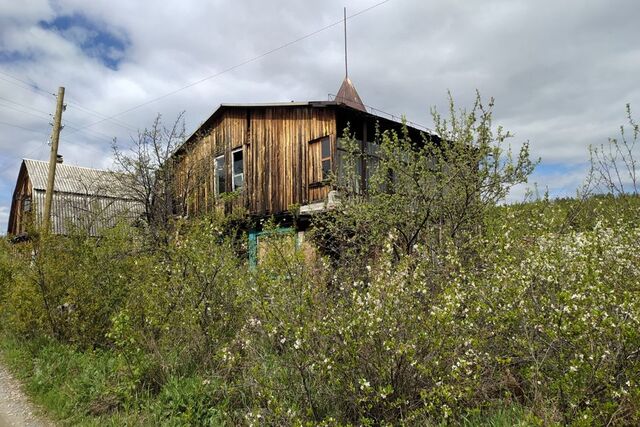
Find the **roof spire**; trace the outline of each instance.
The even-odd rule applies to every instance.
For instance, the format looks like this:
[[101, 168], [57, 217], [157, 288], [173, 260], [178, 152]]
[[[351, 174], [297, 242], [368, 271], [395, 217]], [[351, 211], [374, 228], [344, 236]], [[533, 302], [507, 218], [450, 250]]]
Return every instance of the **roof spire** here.
[[345, 77], [339, 90], [335, 98], [336, 102], [348, 105], [348, 106], [362, 111], [367, 111], [353, 84], [348, 77], [348, 61], [347, 38], [347, 18], [346, 7], [344, 7], [344, 43], [345, 65]]

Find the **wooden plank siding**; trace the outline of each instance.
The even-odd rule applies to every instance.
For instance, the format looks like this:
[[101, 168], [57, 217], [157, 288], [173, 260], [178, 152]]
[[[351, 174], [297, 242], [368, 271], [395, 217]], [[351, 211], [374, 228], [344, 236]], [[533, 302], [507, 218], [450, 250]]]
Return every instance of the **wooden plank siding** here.
[[[214, 157], [225, 155], [226, 192], [232, 191], [231, 151], [238, 148], [243, 148], [244, 172], [244, 185], [239, 199], [225, 209], [235, 209], [241, 206], [253, 215], [268, 215], [286, 212], [293, 204], [304, 204], [309, 202], [308, 146], [310, 141], [326, 136], [330, 137], [334, 148], [336, 135], [336, 114], [334, 109], [304, 105], [284, 106], [221, 107], [222, 111], [207, 125], [207, 130], [194, 138], [176, 158], [177, 182], [177, 193], [187, 195], [187, 215], [195, 215], [222, 208], [214, 193]], [[312, 191], [313, 198], [326, 196], [329, 190], [328, 185]]]
[[[23, 164], [20, 169], [16, 187], [15, 187], [8, 225], [8, 234], [15, 235], [26, 232], [28, 224], [30, 220], [31, 213], [34, 209], [33, 192], [31, 183], [26, 172], [26, 169]], [[24, 203], [27, 198], [31, 200], [31, 212], [24, 212]]]

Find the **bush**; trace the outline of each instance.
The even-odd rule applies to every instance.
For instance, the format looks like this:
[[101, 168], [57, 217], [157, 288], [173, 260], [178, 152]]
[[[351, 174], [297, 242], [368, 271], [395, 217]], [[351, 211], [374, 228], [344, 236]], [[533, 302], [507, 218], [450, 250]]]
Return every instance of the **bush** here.
[[28, 388], [57, 409], [60, 417], [71, 423], [238, 425], [484, 425], [640, 425], [640, 301], [638, 297], [640, 278], [640, 198], [629, 195], [607, 195], [554, 202], [544, 199], [517, 205], [497, 206], [507, 187], [525, 180], [532, 167], [525, 146], [514, 159], [501, 146], [508, 134], [491, 131], [491, 115], [478, 100], [475, 109], [440, 125], [452, 146], [444, 147], [427, 140], [417, 144], [403, 135], [381, 134], [381, 157], [375, 176], [384, 192], [373, 187], [367, 197], [348, 187], [340, 207], [316, 219], [312, 238], [322, 249], [314, 258], [293, 249], [292, 236], [275, 232], [260, 249], [260, 264], [248, 267], [235, 219], [215, 216], [175, 223], [165, 242], [148, 242], [148, 234], [122, 224], [97, 239], [79, 235], [41, 237], [23, 245], [0, 245], [0, 320], [7, 336], [23, 335], [28, 341], [7, 340], [23, 350], [13, 363], [27, 373]]

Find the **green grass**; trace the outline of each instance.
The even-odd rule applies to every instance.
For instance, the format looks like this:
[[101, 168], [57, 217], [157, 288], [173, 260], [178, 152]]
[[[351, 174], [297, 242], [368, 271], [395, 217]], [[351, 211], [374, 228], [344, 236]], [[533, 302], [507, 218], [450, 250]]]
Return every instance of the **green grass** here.
[[44, 339], [32, 340], [17, 339], [9, 334], [0, 332], [0, 357], [5, 364], [23, 384], [32, 401], [44, 409], [49, 416], [63, 425], [85, 426], [160, 425], [172, 426], [187, 425], [224, 425], [222, 413], [224, 402], [217, 407], [209, 404], [209, 398], [213, 393], [214, 383], [205, 387], [203, 381], [198, 377], [180, 378], [172, 377], [156, 395], [141, 393], [130, 386], [120, 360], [110, 351], [79, 351], [70, 346]]
[[[71, 347], [47, 339], [30, 340], [18, 339], [6, 333], [0, 333], [0, 357], [7, 366], [25, 386], [27, 392], [35, 403], [41, 406], [51, 418], [63, 425], [85, 426], [160, 425], [176, 426], [183, 425], [203, 425], [199, 415], [206, 413], [208, 425], [224, 425], [221, 407], [207, 408], [207, 391], [201, 387], [202, 381], [197, 378], [171, 378], [156, 396], [144, 395], [126, 395], [126, 390], [122, 390], [124, 382], [118, 382], [119, 361], [112, 353], [103, 351], [78, 351]], [[496, 427], [541, 425], [538, 419], [518, 406], [510, 406], [461, 418], [462, 427]]]
[[[202, 390], [201, 381], [197, 378], [171, 378], [156, 396], [144, 395], [121, 396], [122, 390], [117, 389], [123, 385], [117, 382], [118, 362], [114, 355], [109, 352], [91, 351], [82, 352], [56, 342], [43, 339], [28, 341], [0, 333], [0, 356], [9, 369], [24, 383], [27, 392], [35, 403], [41, 406], [51, 418], [63, 425], [85, 426], [160, 425], [174, 426], [185, 425], [203, 425], [197, 414], [207, 413], [208, 425], [225, 425], [220, 408], [206, 408], [206, 390]], [[517, 405], [463, 417], [459, 425], [463, 427], [488, 427], [533, 426], [541, 425], [539, 419]]]
[[44, 408], [51, 417], [65, 425], [119, 425], [128, 424], [145, 425], [145, 419], [152, 417], [142, 411], [129, 411], [117, 407], [118, 400], [114, 393], [118, 391], [113, 382], [116, 360], [112, 355], [106, 352], [79, 352], [70, 347], [43, 339], [31, 341], [21, 340], [3, 333], [0, 337], [0, 349], [3, 360], [7, 366], [25, 386], [25, 390], [36, 404]]

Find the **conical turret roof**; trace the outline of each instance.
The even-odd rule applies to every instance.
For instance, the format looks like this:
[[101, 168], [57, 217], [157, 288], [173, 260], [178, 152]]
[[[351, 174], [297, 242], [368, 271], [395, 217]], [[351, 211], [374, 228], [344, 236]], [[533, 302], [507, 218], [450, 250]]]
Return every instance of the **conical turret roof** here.
[[339, 90], [335, 98], [337, 102], [345, 104], [353, 108], [366, 112], [366, 109], [353, 84], [349, 78], [345, 77]]

